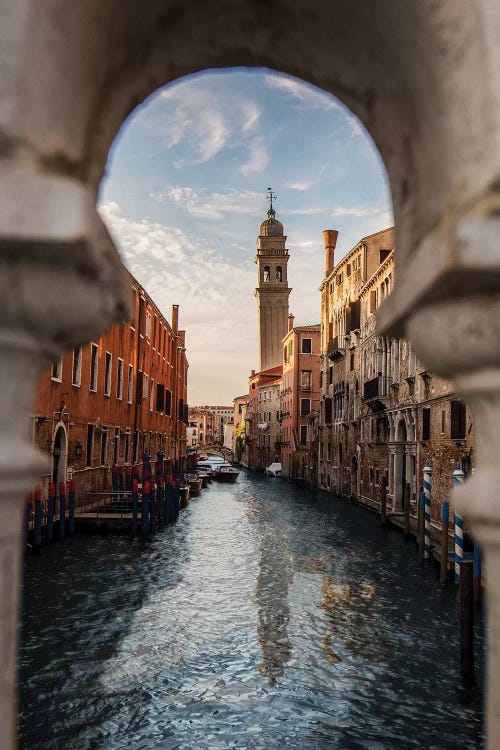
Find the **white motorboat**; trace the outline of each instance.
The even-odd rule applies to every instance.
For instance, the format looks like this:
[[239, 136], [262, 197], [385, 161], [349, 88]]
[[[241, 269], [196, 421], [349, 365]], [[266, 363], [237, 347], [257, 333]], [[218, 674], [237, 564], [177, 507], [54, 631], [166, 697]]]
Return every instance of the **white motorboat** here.
[[269, 476], [276, 477], [280, 477], [281, 475], [281, 463], [277, 462], [274, 462], [268, 466], [265, 470], [265, 474]]

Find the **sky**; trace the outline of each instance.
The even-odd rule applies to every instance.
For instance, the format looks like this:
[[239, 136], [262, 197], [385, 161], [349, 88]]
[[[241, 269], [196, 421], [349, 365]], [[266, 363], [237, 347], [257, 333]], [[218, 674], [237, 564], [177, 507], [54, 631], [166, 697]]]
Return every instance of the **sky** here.
[[262, 69], [221, 71], [210, 71], [183, 78], [152, 94], [124, 123], [112, 147], [100, 193], [99, 211], [120, 251], [124, 262], [170, 321], [172, 304], [180, 304], [180, 327], [185, 329], [189, 368], [188, 395], [190, 404], [231, 404], [234, 397], [246, 393], [250, 369], [258, 369], [258, 345], [255, 250], [260, 223], [267, 217], [266, 188], [273, 187], [277, 218], [283, 223], [289, 251], [290, 310], [295, 316], [295, 326], [319, 322], [320, 300], [318, 289], [324, 275], [323, 229], [339, 230], [336, 262], [364, 236], [392, 225], [391, 199], [384, 167], [374, 144], [359, 121], [334, 97], [295, 78]]

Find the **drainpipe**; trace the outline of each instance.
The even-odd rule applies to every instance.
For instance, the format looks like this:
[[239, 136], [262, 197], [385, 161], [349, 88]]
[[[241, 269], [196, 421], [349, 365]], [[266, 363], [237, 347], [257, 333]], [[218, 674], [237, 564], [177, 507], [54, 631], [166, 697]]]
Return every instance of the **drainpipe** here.
[[[178, 345], [178, 315], [179, 305], [172, 305], [172, 316], [173, 346], [174, 350], [172, 359], [173, 359], [172, 395], [171, 414], [171, 427], [173, 450], [173, 464], [177, 471], [176, 463], [177, 459], [177, 426], [178, 382], [178, 358], [179, 354]], [[173, 423], [173, 431], [172, 428], [172, 421]]]

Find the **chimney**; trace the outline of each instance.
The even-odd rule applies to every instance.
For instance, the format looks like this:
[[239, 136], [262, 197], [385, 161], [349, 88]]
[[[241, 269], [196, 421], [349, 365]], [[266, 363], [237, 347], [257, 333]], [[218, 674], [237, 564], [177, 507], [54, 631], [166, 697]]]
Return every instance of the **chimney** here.
[[294, 319], [294, 315], [290, 313], [288, 316], [288, 332], [289, 332], [293, 329]]
[[179, 305], [172, 305], [172, 329], [175, 335], [176, 334], [178, 333], [178, 319]]
[[334, 253], [337, 241], [338, 235], [338, 230], [324, 230], [323, 233], [325, 253], [325, 275], [327, 275], [332, 271], [335, 266]]

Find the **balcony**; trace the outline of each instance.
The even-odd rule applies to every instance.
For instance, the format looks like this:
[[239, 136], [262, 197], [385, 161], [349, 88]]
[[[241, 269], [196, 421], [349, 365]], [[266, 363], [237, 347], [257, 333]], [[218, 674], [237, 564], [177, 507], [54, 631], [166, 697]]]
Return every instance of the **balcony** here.
[[386, 408], [389, 401], [389, 394], [390, 378], [385, 378], [381, 376], [378, 376], [370, 380], [365, 381], [363, 391], [363, 401], [374, 411], [380, 411]]
[[340, 358], [344, 356], [345, 352], [345, 348], [343, 346], [343, 337], [336, 336], [328, 343], [326, 355], [331, 360], [335, 360]]

